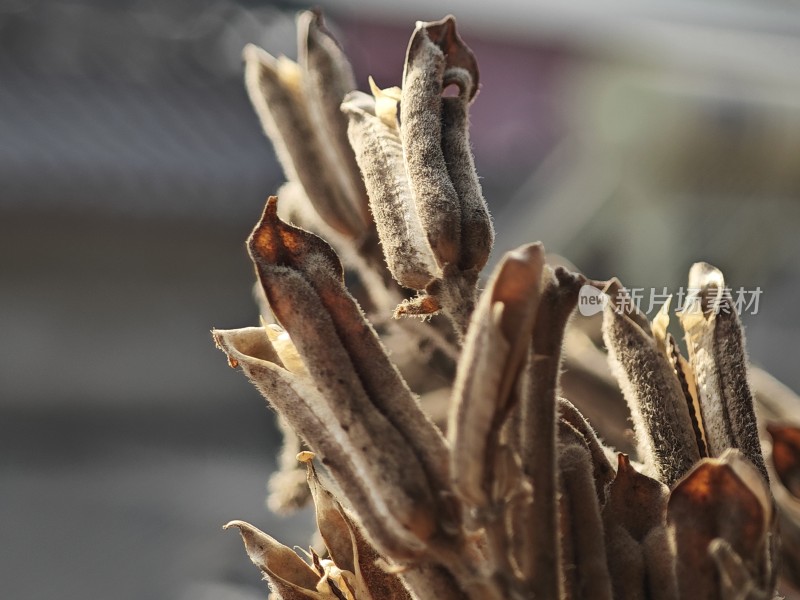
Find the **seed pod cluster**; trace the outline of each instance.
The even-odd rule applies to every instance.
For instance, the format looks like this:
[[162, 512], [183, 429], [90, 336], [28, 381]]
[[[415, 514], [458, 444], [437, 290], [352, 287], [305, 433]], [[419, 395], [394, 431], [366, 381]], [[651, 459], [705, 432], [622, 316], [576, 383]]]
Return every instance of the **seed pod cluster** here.
[[347, 120], [340, 109], [344, 96], [356, 88], [355, 78], [350, 63], [336, 40], [326, 27], [319, 11], [302, 11], [297, 18], [298, 42], [298, 62], [293, 61], [284, 56], [275, 57], [251, 43], [244, 48], [245, 81], [248, 94], [288, 180], [281, 192], [283, 214], [292, 221], [322, 235], [335, 246], [351, 270], [370, 285], [368, 300], [380, 308], [396, 300], [397, 292], [385, 267], [368, 203], [367, 194], [347, 136]]
[[[423, 295], [399, 306], [396, 315], [429, 315], [441, 309], [464, 334], [474, 302], [477, 274], [487, 262], [494, 234], [475, 168], [469, 141], [468, 107], [478, 89], [478, 69], [474, 55], [457, 34], [454, 17], [448, 17], [440, 21], [418, 23], [408, 46], [401, 89], [379, 90], [374, 85], [372, 97], [357, 91], [348, 95], [341, 108], [349, 118], [348, 134], [367, 188], [370, 204], [389, 270], [401, 286], [419, 291]], [[449, 85], [459, 90], [456, 96], [442, 97]]]
[[[304, 559], [250, 524], [235, 520], [249, 554], [279, 599], [350, 600], [584, 600], [774, 600], [780, 577], [800, 584], [800, 430], [790, 421], [800, 413], [800, 398], [758, 370], [748, 369], [742, 330], [720, 271], [703, 262], [691, 267], [688, 286], [695, 290], [679, 313], [688, 353], [670, 333], [668, 304], [651, 323], [634, 305], [619, 281], [598, 282], [549, 263], [541, 243], [524, 245], [502, 257], [479, 294], [476, 276], [485, 263], [494, 237], [469, 148], [467, 114], [479, 82], [475, 57], [456, 33], [453, 19], [418, 24], [409, 43], [401, 88], [348, 93], [342, 106], [347, 125], [337, 119], [340, 96], [353, 83], [346, 61], [314, 12], [300, 17], [301, 59], [297, 68], [259, 56], [261, 95], [268, 116], [297, 124], [297, 108], [284, 105], [290, 93], [304, 99], [309, 137], [288, 140], [283, 151], [292, 165], [313, 155], [321, 166], [313, 183], [296, 174], [284, 189], [294, 212], [322, 181], [348, 199], [356, 196], [353, 164], [346, 161], [345, 129], [369, 197], [369, 213], [332, 195], [316, 216], [357, 254], [359, 228], [374, 222], [389, 271], [401, 286], [421, 292], [399, 312], [427, 315], [443, 310], [461, 333], [461, 348], [450, 348], [457, 364], [435, 392], [450, 399], [443, 430], [431, 421], [388, 354], [379, 333], [398, 347], [398, 338], [372, 326], [344, 284], [344, 268], [336, 252], [323, 239], [278, 217], [278, 199], [272, 196], [247, 243], [268, 320], [262, 326], [212, 332], [231, 367], [240, 368], [278, 413], [289, 441], [282, 458], [284, 481], [273, 480], [287, 498], [312, 497], [324, 550]], [[573, 314], [585, 285], [606, 294], [602, 331], [607, 357], [594, 344], [564, 361], [577, 338]], [[622, 416], [612, 439], [628, 445], [629, 456], [604, 443], [610, 417], [591, 401], [613, 397], [625, 405], [633, 423], [630, 442]], [[589, 382], [590, 399], [574, 398], [565, 382], [577, 373]], [[763, 453], [756, 408], [772, 420]], [[599, 434], [583, 415], [600, 416]], [[455, 97], [442, 94], [452, 84], [459, 90]], [[334, 141], [319, 150], [318, 137]], [[748, 373], [756, 375], [753, 394]]]

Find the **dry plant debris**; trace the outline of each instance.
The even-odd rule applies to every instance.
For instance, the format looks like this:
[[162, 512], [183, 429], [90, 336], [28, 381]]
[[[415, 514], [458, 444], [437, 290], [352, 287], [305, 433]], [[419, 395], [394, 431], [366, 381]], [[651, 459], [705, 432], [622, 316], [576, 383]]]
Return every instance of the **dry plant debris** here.
[[[664, 309], [652, 323], [624, 300], [626, 291], [617, 280], [598, 282], [548, 263], [542, 244], [528, 244], [504, 255], [479, 291], [479, 273], [486, 263], [495, 236], [469, 148], [468, 111], [480, 81], [476, 58], [457, 33], [454, 18], [417, 23], [409, 43], [401, 87], [356, 92], [351, 66], [316, 12], [303, 12], [298, 16], [299, 62], [273, 57], [253, 46], [245, 49], [247, 89], [289, 180], [270, 201], [246, 245], [256, 269], [262, 326], [212, 332], [232, 367], [241, 369], [277, 412], [286, 438], [279, 471], [270, 482], [270, 507], [286, 511], [313, 500], [322, 544], [301, 556], [250, 524], [235, 520], [250, 558], [263, 573], [274, 597], [286, 600], [715, 599], [772, 600], [781, 577], [797, 585], [800, 574], [800, 429], [791, 425], [800, 403], [789, 390], [757, 370], [758, 393], [751, 393], [741, 323], [731, 306], [720, 271], [700, 262], [688, 274], [697, 309], [679, 312], [688, 352], [686, 358], [669, 332], [669, 312]], [[610, 370], [596, 359], [603, 351], [569, 321], [585, 284], [609, 294], [601, 328]], [[581, 413], [619, 403], [620, 388], [634, 427], [633, 456], [617, 452], [607, 443], [622, 440], [629, 424], [601, 422], [599, 436]], [[591, 383], [570, 402], [562, 396], [569, 378]], [[763, 437], [755, 412], [768, 415], [771, 440]]]

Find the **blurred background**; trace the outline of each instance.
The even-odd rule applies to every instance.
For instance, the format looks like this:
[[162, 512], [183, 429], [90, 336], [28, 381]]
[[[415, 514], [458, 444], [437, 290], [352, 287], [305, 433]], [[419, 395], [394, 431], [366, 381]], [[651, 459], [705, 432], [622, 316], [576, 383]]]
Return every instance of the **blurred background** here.
[[[265, 403], [213, 346], [208, 329], [256, 325], [258, 316], [251, 294], [253, 274], [242, 245], [268, 197], [284, 179], [243, 90], [240, 51], [250, 41], [275, 54], [295, 55], [294, 13], [305, 4], [222, 0], [0, 0], [0, 329], [6, 341], [0, 354], [0, 599], [265, 599], [265, 589], [243, 553], [238, 536], [219, 529], [230, 518], [248, 519], [291, 545], [308, 543], [308, 514], [285, 518], [269, 514], [262, 503], [278, 440]], [[481, 65], [482, 88], [471, 113], [476, 161], [499, 234], [495, 254], [538, 238], [595, 279], [618, 275], [629, 287], [679, 289], [695, 259], [721, 266], [731, 287], [761, 288], [759, 314], [745, 314], [751, 359], [800, 391], [795, 339], [800, 329], [800, 102], [800, 7], [791, 3], [510, 0], [483, 2], [319, 2], [352, 59], [361, 87], [369, 74], [383, 87], [399, 84], [405, 48], [415, 20], [434, 20], [452, 11]]]

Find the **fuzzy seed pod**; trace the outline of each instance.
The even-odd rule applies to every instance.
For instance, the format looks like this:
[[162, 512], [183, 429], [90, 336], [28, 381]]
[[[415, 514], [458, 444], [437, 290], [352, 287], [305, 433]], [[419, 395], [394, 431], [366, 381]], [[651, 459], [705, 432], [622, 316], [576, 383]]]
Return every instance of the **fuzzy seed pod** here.
[[350, 201], [353, 210], [362, 217], [365, 232], [371, 220], [366, 193], [347, 134], [347, 120], [340, 111], [340, 106], [345, 96], [356, 88], [355, 78], [350, 63], [336, 40], [324, 26], [322, 16], [318, 11], [301, 11], [297, 19], [299, 57], [298, 62], [304, 74], [303, 81], [310, 116], [325, 143], [319, 145], [328, 152], [330, 162], [337, 167], [331, 169], [331, 174], [337, 178], [339, 187]]
[[[350, 431], [350, 438], [359, 439], [370, 449], [375, 475], [384, 481], [388, 501], [400, 503], [396, 516], [424, 540], [436, 530], [449, 527], [451, 507], [441, 499], [449, 490], [448, 464], [443, 437], [419, 409], [414, 398], [396, 368], [389, 360], [377, 336], [344, 286], [341, 265], [332, 249], [317, 237], [281, 222], [276, 215], [277, 199], [272, 198], [248, 243], [261, 282], [273, 312], [289, 333], [312, 378]], [[433, 510], [434, 503], [442, 510]]]
[[[239, 366], [269, 402], [310, 446], [328, 468], [351, 504], [356, 508], [364, 526], [374, 540], [388, 555], [410, 558], [419, 554], [425, 548], [418, 536], [430, 536], [431, 525], [424, 512], [424, 505], [412, 506], [416, 498], [424, 501], [426, 493], [419, 483], [409, 484], [412, 489], [394, 494], [394, 487], [404, 487], [405, 476], [397, 474], [396, 458], [385, 458], [373, 450], [376, 443], [360, 424], [353, 424], [353, 417], [329, 402], [308, 378], [295, 375], [272, 362], [269, 357], [269, 341], [262, 327], [236, 330], [214, 330], [216, 343], [227, 355], [232, 365]], [[421, 473], [412, 464], [407, 465], [411, 477], [415, 472], [424, 481]], [[390, 470], [381, 473], [383, 466]], [[384, 494], [391, 496], [384, 500]]]
[[561, 362], [561, 350], [565, 326], [577, 303], [579, 290], [585, 279], [559, 267], [554, 270], [548, 268], [544, 275], [543, 291], [538, 307], [529, 350], [526, 382], [522, 399], [520, 424], [521, 456], [526, 476], [533, 489], [533, 501], [527, 521], [528, 534], [522, 556], [521, 570], [538, 597], [558, 597], [561, 585], [558, 526], [557, 413], [558, 380]]
[[685, 330], [690, 362], [696, 378], [704, 428], [710, 456], [719, 456], [728, 448], [738, 448], [751, 461], [768, 482], [768, 476], [759, 439], [752, 397], [747, 378], [747, 365], [742, 328], [730, 295], [726, 290], [723, 275], [718, 269], [706, 263], [695, 263], [689, 273], [689, 289], [697, 292], [687, 297], [684, 309], [680, 314], [681, 324]]
[[381, 119], [377, 112], [375, 99], [361, 92], [353, 92], [346, 97], [341, 109], [349, 118], [348, 135], [368, 191], [370, 206], [389, 271], [401, 286], [422, 291], [440, 273], [416, 210], [407, 181], [403, 161], [403, 150], [398, 131]]
[[407, 175], [416, 208], [428, 241], [438, 265], [442, 268], [447, 264], [458, 265], [461, 243], [461, 208], [458, 196], [450, 179], [441, 146], [442, 132], [442, 96], [446, 59], [444, 53], [428, 36], [426, 23], [418, 23], [407, 50], [400, 104], [400, 133], [402, 141]]
[[452, 450], [451, 466], [456, 487], [460, 495], [472, 505], [478, 507], [487, 507], [493, 500], [490, 493], [496, 448], [501, 427], [511, 408], [509, 401], [511, 391], [521, 371], [528, 351], [530, 336], [538, 304], [544, 260], [542, 245], [532, 244], [507, 254], [494, 272], [475, 312], [467, 337], [455, 384], [448, 427]]
[[246, 88], [266, 133], [273, 143], [280, 162], [288, 178], [301, 184], [316, 210], [326, 223], [339, 233], [351, 238], [360, 238], [365, 228], [365, 220], [353, 207], [351, 202], [332, 175], [336, 170], [330, 168], [330, 161], [320, 147], [317, 130], [310, 116], [302, 81], [303, 73], [297, 64], [284, 57], [276, 59], [263, 50], [251, 44], [244, 49]]
[[570, 444], [561, 448], [558, 459], [562, 494], [562, 530], [566, 597], [573, 599], [612, 600], [612, 593], [603, 535], [603, 526], [598, 505], [595, 501], [592, 458], [586, 447], [579, 444]]
[[469, 142], [469, 128], [468, 105], [474, 93], [475, 84], [471, 74], [463, 68], [452, 68], [445, 72], [445, 85], [452, 83], [457, 85], [459, 92], [457, 97], [446, 97], [442, 99], [442, 152], [447, 166], [448, 174], [461, 204], [461, 238], [459, 268], [463, 270], [475, 269], [479, 271], [487, 262], [494, 240], [494, 231], [482, 192]]
[[609, 362], [622, 388], [626, 400], [630, 408], [638, 443], [639, 457], [654, 476], [670, 486], [687, 472], [700, 458], [699, 451], [689, 411], [683, 391], [673, 368], [666, 356], [658, 347], [648, 327], [643, 330], [627, 313], [623, 313], [609, 305], [604, 311], [603, 334], [605, 343], [609, 350]]

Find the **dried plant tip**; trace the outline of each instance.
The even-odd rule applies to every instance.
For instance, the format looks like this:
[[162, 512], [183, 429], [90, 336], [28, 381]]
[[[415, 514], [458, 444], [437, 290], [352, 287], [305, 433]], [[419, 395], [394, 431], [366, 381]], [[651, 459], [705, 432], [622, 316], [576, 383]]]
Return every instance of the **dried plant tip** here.
[[408, 299], [400, 303], [396, 308], [393, 314], [393, 318], [397, 319], [403, 317], [416, 317], [427, 318], [435, 315], [439, 313], [441, 309], [438, 299], [436, 297], [423, 294], [414, 298]]
[[787, 425], [772, 423], [767, 425], [767, 429], [772, 439], [772, 461], [781, 483], [789, 490], [793, 496], [800, 499], [800, 428]]
[[456, 518], [441, 499], [450, 486], [446, 446], [441, 433], [426, 417], [394, 365], [390, 362], [380, 341], [358, 306], [343, 286], [341, 265], [330, 247], [314, 235], [283, 223], [277, 216], [276, 199], [272, 198], [247, 244], [273, 312], [289, 333], [312, 378], [348, 432], [355, 451], [369, 466], [369, 475], [362, 473], [359, 478], [363, 484], [373, 479], [373, 494], [384, 498], [401, 524], [424, 540]]
[[612, 369], [619, 382], [626, 400], [630, 408], [637, 440], [639, 457], [656, 477], [670, 486], [688, 471], [701, 458], [685, 396], [675, 372], [665, 353], [660, 351], [656, 340], [650, 333], [650, 326], [645, 331], [627, 314], [608, 306], [604, 311], [603, 334], [604, 340], [609, 350], [608, 358]]
[[527, 355], [530, 337], [539, 298], [544, 257], [543, 246], [532, 243], [506, 255], [494, 272], [473, 315], [456, 377], [448, 427], [452, 448], [451, 456], [453, 477], [459, 494], [475, 507], [487, 507], [491, 503], [492, 475], [500, 429], [510, 409], [511, 390], [518, 377]]
[[299, 55], [298, 61], [303, 71], [303, 79], [310, 115], [323, 142], [320, 147], [328, 152], [331, 162], [331, 174], [338, 177], [338, 183], [349, 200], [355, 213], [361, 215], [364, 230], [371, 221], [366, 193], [347, 135], [347, 120], [341, 113], [340, 106], [346, 94], [356, 89], [356, 83], [351, 65], [338, 43], [324, 25], [321, 13], [317, 11], [303, 11], [298, 14], [297, 22]]
[[442, 97], [445, 65], [446, 61], [444, 53], [428, 36], [426, 23], [418, 23], [407, 50], [400, 105], [400, 130], [408, 179], [418, 215], [437, 264], [442, 268], [447, 264], [457, 265], [459, 261], [461, 241], [461, 208], [458, 196], [449, 176], [441, 145], [442, 133]]
[[668, 507], [668, 521], [672, 530], [677, 556], [676, 571], [681, 597], [692, 597], [700, 600], [724, 598], [711, 544], [718, 538], [724, 541], [740, 559], [759, 588], [768, 587], [773, 578], [769, 557], [774, 515], [773, 505], [769, 490], [761, 475], [739, 451], [729, 450], [719, 459], [704, 459], [676, 485], [670, 496]]
[[337, 171], [329, 168], [329, 160], [320, 146], [317, 131], [309, 113], [307, 99], [303, 89], [303, 74], [298, 65], [283, 57], [276, 59], [260, 48], [250, 44], [244, 48], [245, 76], [247, 91], [266, 133], [273, 143], [278, 158], [288, 178], [300, 182], [313, 206], [326, 223], [338, 232], [348, 237], [359, 237], [364, 229], [364, 220], [355, 210], [333, 175]]
[[316, 573], [293, 551], [250, 524], [243, 521], [231, 521], [225, 525], [223, 529], [234, 527], [238, 529], [243, 540], [247, 553], [251, 560], [262, 572], [269, 582], [272, 589], [284, 600], [305, 600], [309, 598], [317, 600], [323, 600], [316, 592], [318, 577]]
[[370, 205], [388, 269], [399, 284], [410, 289], [423, 290], [440, 273], [415, 206], [406, 177], [402, 146], [398, 132], [376, 114], [378, 108], [375, 99], [360, 92], [353, 92], [345, 98], [342, 109], [349, 118], [348, 135], [367, 188]]
[[455, 16], [449, 15], [438, 21], [417, 23], [417, 29], [424, 28], [429, 39], [440, 48], [446, 58], [446, 68], [450, 70], [459, 69], [465, 71], [470, 77], [472, 85], [467, 99], [471, 101], [478, 90], [479, 84], [479, 72], [477, 60], [474, 54], [457, 33]]
[[747, 358], [745, 352], [743, 331], [721, 271], [706, 263], [695, 263], [689, 272], [689, 290], [695, 292], [688, 295], [679, 319], [685, 331], [690, 363], [696, 378], [704, 429], [710, 456], [720, 456], [727, 448], [738, 448], [754, 464], [767, 482], [768, 476], [759, 439], [752, 397], [747, 378]]
[[480, 271], [487, 262], [494, 240], [494, 232], [490, 216], [484, 200], [469, 141], [468, 103], [475, 84], [467, 71], [460, 70], [447, 72], [453, 82], [458, 82], [459, 94], [455, 97], [446, 97], [442, 99], [442, 151], [447, 167], [448, 173], [461, 204], [461, 245], [459, 267], [463, 270], [475, 269]]

